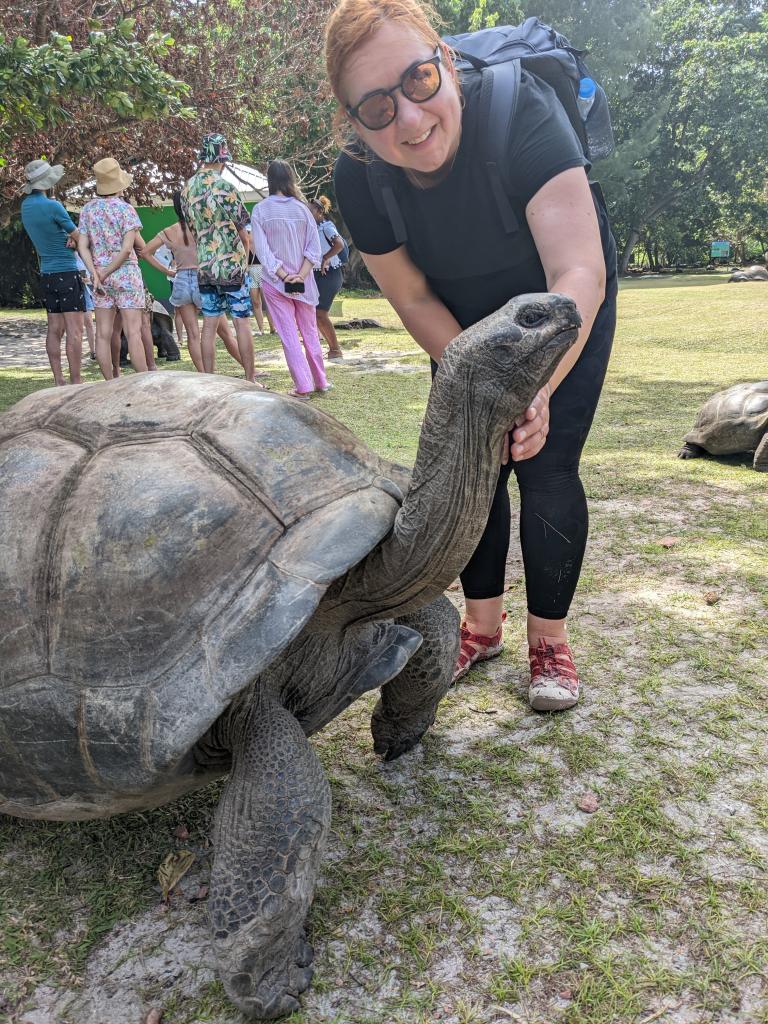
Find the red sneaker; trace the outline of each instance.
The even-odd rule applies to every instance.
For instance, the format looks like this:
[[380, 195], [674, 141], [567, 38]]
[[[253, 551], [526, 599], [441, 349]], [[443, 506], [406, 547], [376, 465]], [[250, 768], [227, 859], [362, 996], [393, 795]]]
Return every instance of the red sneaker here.
[[[492, 636], [485, 636], [473, 633], [468, 628], [463, 620], [460, 629], [460, 650], [454, 671], [452, 683], [456, 683], [459, 679], [465, 675], [476, 662], [487, 660], [499, 655], [503, 651], [502, 634], [502, 627]], [[502, 616], [502, 624], [506, 619], [506, 611]]]
[[570, 647], [567, 643], [551, 644], [541, 639], [537, 647], [529, 647], [529, 658], [531, 673], [531, 680], [529, 688], [529, 702], [532, 709], [543, 711], [561, 710], [572, 707], [578, 702], [580, 683]]

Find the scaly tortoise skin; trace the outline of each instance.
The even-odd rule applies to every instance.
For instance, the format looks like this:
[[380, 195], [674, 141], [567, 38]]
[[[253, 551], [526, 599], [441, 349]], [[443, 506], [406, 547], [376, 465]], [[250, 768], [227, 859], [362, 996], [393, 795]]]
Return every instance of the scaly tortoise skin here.
[[756, 471], [768, 471], [768, 380], [738, 384], [713, 395], [705, 402], [698, 414], [693, 428], [684, 438], [684, 445], [678, 456], [684, 459], [697, 458], [707, 454], [715, 456], [754, 452], [753, 466]]
[[413, 474], [377, 457], [346, 428], [314, 407], [224, 377], [168, 372], [37, 392], [0, 418], [0, 812], [31, 818], [84, 819], [157, 806], [228, 773], [216, 816], [209, 906], [217, 967], [230, 998], [247, 1016], [275, 1017], [292, 1012], [310, 982], [312, 953], [303, 932], [330, 818], [330, 789], [308, 739], [361, 694], [382, 687], [372, 721], [375, 752], [392, 759], [413, 747], [433, 721], [457, 656], [458, 616], [443, 592], [470, 558], [488, 518], [505, 435], [578, 335], [579, 316], [572, 300], [555, 294], [519, 297], [454, 340], [444, 355], [431, 391]]

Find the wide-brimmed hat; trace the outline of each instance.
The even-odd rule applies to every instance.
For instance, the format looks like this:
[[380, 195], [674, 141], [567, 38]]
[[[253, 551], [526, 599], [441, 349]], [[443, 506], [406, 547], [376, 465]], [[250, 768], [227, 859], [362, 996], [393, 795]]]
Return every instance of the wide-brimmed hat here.
[[122, 170], [117, 160], [113, 158], [104, 158], [93, 165], [93, 171], [96, 177], [96, 191], [98, 195], [113, 195], [128, 187], [133, 182], [133, 176]]
[[199, 160], [204, 163], [222, 163], [231, 161], [232, 157], [229, 151], [226, 137], [220, 133], [209, 133], [204, 136], [201, 142], [199, 154]]
[[55, 186], [66, 171], [63, 165], [50, 165], [46, 160], [38, 159], [30, 162], [24, 167], [24, 173], [27, 180], [21, 191], [28, 194], [35, 190], [44, 191]]

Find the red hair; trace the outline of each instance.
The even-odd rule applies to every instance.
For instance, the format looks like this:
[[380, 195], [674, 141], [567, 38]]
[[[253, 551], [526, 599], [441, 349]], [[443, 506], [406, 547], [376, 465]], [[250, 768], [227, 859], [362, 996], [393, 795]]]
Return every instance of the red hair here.
[[438, 16], [429, 3], [416, 0], [341, 0], [329, 18], [325, 32], [325, 52], [327, 76], [334, 94], [339, 104], [334, 120], [337, 131], [348, 127], [344, 111], [349, 99], [341, 94], [341, 80], [347, 61], [359, 47], [371, 38], [385, 23], [394, 22], [411, 29], [432, 47], [440, 47], [444, 63], [449, 74], [456, 80], [456, 74], [450, 49], [444, 44], [433, 25], [439, 21]]

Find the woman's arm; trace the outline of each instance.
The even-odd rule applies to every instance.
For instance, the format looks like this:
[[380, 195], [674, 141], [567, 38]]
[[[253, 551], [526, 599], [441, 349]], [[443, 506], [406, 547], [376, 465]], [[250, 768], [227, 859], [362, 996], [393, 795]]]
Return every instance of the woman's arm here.
[[382, 255], [361, 254], [366, 265], [384, 295], [396, 311], [410, 335], [437, 362], [450, 341], [461, 333], [461, 327], [443, 303], [431, 290], [424, 274], [412, 261], [404, 245], [397, 249]]
[[99, 269], [99, 277], [104, 280], [122, 266], [128, 258], [137, 243], [137, 230], [133, 229], [126, 232], [123, 238], [121, 248], [109, 264]]
[[596, 313], [604, 298], [606, 273], [598, 223], [586, 174], [582, 167], [565, 170], [548, 181], [531, 199], [526, 208], [526, 216], [546, 277], [548, 290], [567, 295], [574, 299], [582, 318], [582, 325], [575, 343], [561, 360], [549, 382], [541, 389], [512, 432], [511, 454], [514, 461], [522, 461], [536, 455], [544, 445], [549, 429], [549, 400], [552, 393], [572, 369], [588, 339]]
[[269, 244], [264, 230], [254, 214], [251, 221], [251, 244], [262, 266], [270, 273], [282, 280], [287, 276], [281, 261], [277, 259]]
[[157, 259], [153, 255], [163, 244], [167, 244], [167, 240], [163, 237], [162, 232], [157, 235], [138, 252], [139, 256], [152, 267], [169, 277], [174, 277], [177, 272]]
[[77, 247], [79, 255], [85, 264], [91, 276], [93, 282], [94, 288], [100, 287], [101, 282], [101, 278], [94, 265], [90, 248], [89, 238], [87, 232], [78, 232], [77, 241]]
[[301, 207], [305, 223], [305, 237], [303, 253], [304, 260], [298, 273], [305, 279], [314, 267], [319, 268], [321, 263], [322, 251], [317, 223], [307, 207], [303, 203]]
[[606, 271], [599, 226], [586, 174], [583, 168], [571, 168], [552, 178], [532, 197], [526, 208], [526, 216], [546, 277], [548, 290], [566, 295], [574, 299], [582, 318], [582, 325], [576, 342], [561, 360], [550, 382], [553, 391], [569, 373], [579, 357], [589, 336], [597, 312], [605, 296]]
[[323, 274], [327, 271], [331, 259], [343, 250], [344, 245], [340, 235], [337, 233], [332, 242], [329, 250], [323, 255], [320, 269]]

